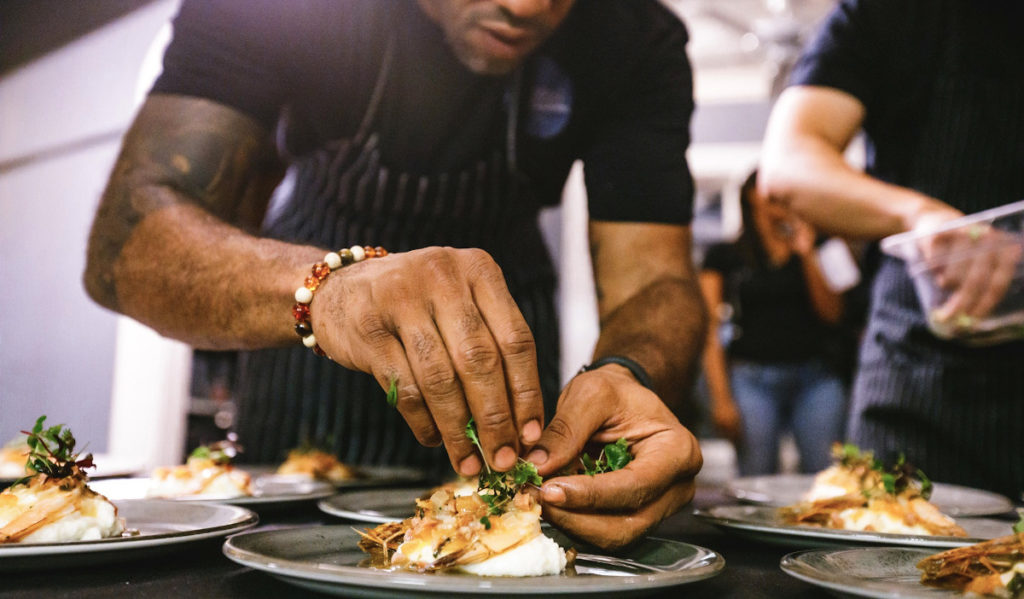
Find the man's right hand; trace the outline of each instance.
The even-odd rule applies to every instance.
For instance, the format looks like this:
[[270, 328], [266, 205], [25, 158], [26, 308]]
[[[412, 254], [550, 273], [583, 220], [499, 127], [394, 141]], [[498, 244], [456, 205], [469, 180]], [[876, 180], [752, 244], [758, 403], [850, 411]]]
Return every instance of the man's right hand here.
[[488, 465], [501, 471], [513, 467], [521, 450], [540, 439], [544, 417], [533, 335], [507, 288], [501, 269], [483, 250], [433, 247], [368, 260], [345, 267], [326, 280], [311, 303], [311, 321], [320, 347], [338, 364], [371, 373], [386, 391], [394, 384], [397, 391], [397, 407], [420, 442], [431, 447], [443, 442], [456, 471], [470, 477], [483, 469], [478, 452], [465, 435], [465, 425], [473, 416]]

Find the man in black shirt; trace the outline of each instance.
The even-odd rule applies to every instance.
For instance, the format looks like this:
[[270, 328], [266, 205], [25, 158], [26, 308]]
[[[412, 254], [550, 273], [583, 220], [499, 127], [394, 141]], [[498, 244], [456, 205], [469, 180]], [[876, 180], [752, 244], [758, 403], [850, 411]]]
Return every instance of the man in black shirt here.
[[[786, 203], [819, 229], [847, 236], [873, 239], [910, 230], [922, 230], [957, 217], [1024, 198], [1024, 38], [1019, 34], [1024, 8], [1011, 0], [842, 0], [796, 66], [790, 86], [777, 101], [767, 130], [761, 172], [763, 189], [773, 200]], [[863, 341], [853, 396], [850, 435], [853, 441], [892, 459], [901, 452], [934, 479], [990, 488], [1019, 498], [1024, 484], [1024, 422], [1024, 342], [1016, 341], [985, 347], [972, 347], [936, 337], [929, 330], [904, 262], [885, 255], [874, 280], [868, 330]], [[950, 281], [954, 292], [943, 310], [969, 317], [985, 315], [1005, 294], [1020, 252], [1005, 251], [986, 256], [985, 265]], [[858, 172], [843, 161], [843, 150], [862, 126], [866, 135], [868, 152], [867, 173]]]
[[[244, 350], [239, 438], [257, 458], [268, 462], [305, 439], [330, 445], [347, 462], [433, 466], [443, 462], [470, 476], [484, 465], [463, 430], [472, 415], [489, 465], [503, 471], [524, 454], [547, 476], [575, 461], [586, 444], [628, 439], [636, 459], [625, 469], [596, 477], [560, 477], [545, 483], [540, 495], [549, 521], [606, 547], [628, 542], [689, 501], [701, 459], [695, 440], [670, 412], [685, 399], [705, 320], [689, 257], [692, 184], [685, 160], [692, 95], [684, 27], [658, 2], [601, 0], [310, 0], [306, 2], [199, 0], [183, 4], [160, 77], [127, 136], [91, 234], [85, 285], [97, 301], [200, 348]], [[574, 160], [584, 160], [590, 207], [590, 233], [602, 328], [593, 365], [558, 392], [554, 275], [537, 227], [537, 209], [556, 201]], [[286, 157], [292, 186], [266, 204], [280, 174], [275, 155]], [[544, 399], [552, 411], [557, 396], [557, 411], [545, 429]], [[448, 450], [425, 452], [415, 441]]]

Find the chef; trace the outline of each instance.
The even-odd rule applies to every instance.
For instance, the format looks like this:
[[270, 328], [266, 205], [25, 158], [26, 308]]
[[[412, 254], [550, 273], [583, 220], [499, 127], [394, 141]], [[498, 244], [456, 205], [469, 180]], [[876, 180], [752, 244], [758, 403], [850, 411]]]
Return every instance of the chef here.
[[[575, 461], [586, 444], [628, 439], [634, 459], [625, 469], [603, 475], [551, 478], [539, 493], [549, 522], [606, 547], [626, 544], [689, 501], [701, 459], [695, 439], [672, 414], [685, 400], [705, 321], [689, 257], [692, 183], [685, 158], [693, 102], [685, 28], [655, 0], [421, 0], [185, 1], [176, 20], [164, 68], [126, 137], [91, 230], [85, 284], [94, 300], [198, 348], [242, 350], [238, 433], [252, 460], [273, 461], [304, 440], [328, 447], [353, 464], [402, 464], [475, 476], [485, 464], [503, 471], [525, 456], [547, 476]], [[560, 391], [554, 271], [537, 226], [538, 209], [558, 202], [568, 171], [575, 160], [583, 160], [589, 201], [589, 230], [601, 328], [592, 362]], [[463, 431], [473, 417], [484, 453], [478, 453]]]

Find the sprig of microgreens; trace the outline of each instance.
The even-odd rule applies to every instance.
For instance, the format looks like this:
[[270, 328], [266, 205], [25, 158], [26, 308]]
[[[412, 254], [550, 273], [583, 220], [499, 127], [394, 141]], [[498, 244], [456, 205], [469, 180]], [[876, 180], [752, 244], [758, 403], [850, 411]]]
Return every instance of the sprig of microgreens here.
[[[530, 484], [536, 486], [541, 486], [543, 480], [532, 463], [519, 458], [514, 466], [506, 472], [500, 472], [492, 470], [487, 463], [475, 426], [472, 416], [465, 426], [465, 433], [467, 437], [477, 448], [483, 458], [485, 471], [479, 475], [478, 493], [481, 498], [488, 506], [490, 515], [500, 515], [504, 513], [508, 505], [523, 486]], [[480, 521], [486, 528], [490, 528], [490, 520], [485, 516]]]
[[228, 465], [239, 454], [243, 451], [242, 446], [237, 443], [234, 438], [230, 437], [229, 438], [209, 445], [202, 445], [195, 448], [189, 456], [189, 458], [208, 459], [219, 465]]
[[397, 403], [397, 378], [390, 378], [389, 388], [386, 395], [386, 400], [387, 404], [391, 407], [396, 407]]
[[[933, 491], [933, 483], [923, 471], [907, 462], [905, 456], [901, 453], [896, 463], [890, 467], [886, 467], [884, 463], [874, 457], [873, 451], [863, 451], [855, 445], [848, 443], [842, 445], [836, 444], [833, 449], [833, 454], [843, 466], [852, 468], [860, 466], [864, 466], [879, 473], [882, 484], [885, 492], [892, 495], [898, 495], [916, 484], [920, 484], [919, 495], [926, 500], [929, 499]], [[873, 495], [872, 490], [866, 488], [862, 493], [869, 498]]]
[[43, 426], [47, 416], [43, 415], [38, 418], [31, 431], [20, 431], [25, 434], [29, 452], [25, 468], [36, 473], [17, 480], [12, 486], [26, 483], [36, 475], [41, 474], [53, 479], [61, 479], [84, 476], [81, 469], [94, 467], [92, 453], [86, 454], [84, 458], [79, 459], [79, 454], [74, 452], [76, 441], [69, 428], [61, 424], [48, 427]]
[[629, 451], [628, 443], [625, 438], [621, 438], [613, 443], [606, 444], [598, 456], [596, 460], [590, 457], [589, 454], [584, 453], [579, 457], [584, 468], [584, 473], [591, 476], [598, 474], [619, 470], [626, 466], [633, 458]]
[[1011, 527], [1015, 533], [1024, 533], [1024, 508], [1017, 508], [1017, 512], [1019, 517], [1019, 521]]

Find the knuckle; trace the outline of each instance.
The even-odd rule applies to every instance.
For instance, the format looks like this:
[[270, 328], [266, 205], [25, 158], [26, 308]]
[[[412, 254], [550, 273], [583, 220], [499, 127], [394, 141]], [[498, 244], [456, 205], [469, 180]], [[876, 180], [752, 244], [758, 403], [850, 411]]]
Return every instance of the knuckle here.
[[391, 333], [387, 328], [382, 314], [376, 311], [370, 311], [358, 315], [355, 327], [360, 336], [368, 343], [375, 346], [379, 345], [391, 337]]
[[396, 406], [399, 411], [404, 413], [410, 411], [422, 409], [423, 405], [423, 398], [417, 386], [412, 384], [402, 386], [398, 389], [397, 404]]
[[556, 416], [549, 424], [544, 433], [548, 436], [553, 437], [553, 440], [556, 445], [562, 445], [573, 440], [573, 433], [567, 422], [562, 418]]
[[491, 407], [478, 414], [473, 415], [481, 428], [488, 429], [497, 429], [509, 425], [511, 422], [509, 414], [501, 410]]
[[453, 370], [447, 365], [441, 362], [435, 362], [425, 365], [423, 374], [422, 387], [427, 395], [447, 395], [451, 394], [457, 383], [457, 379]]
[[513, 355], [526, 355], [530, 356], [534, 355], [536, 350], [535, 341], [531, 331], [524, 323], [522, 326], [517, 326], [501, 336], [499, 343], [506, 354]]
[[480, 340], [467, 342], [460, 352], [460, 365], [465, 372], [475, 375], [485, 375], [493, 373], [497, 371], [500, 364], [500, 357], [496, 349], [492, 346]]
[[501, 269], [497, 264], [489, 253], [481, 249], [475, 248], [463, 250], [463, 253], [466, 271], [471, 278], [476, 278], [491, 281], [504, 281], [504, 277]]

